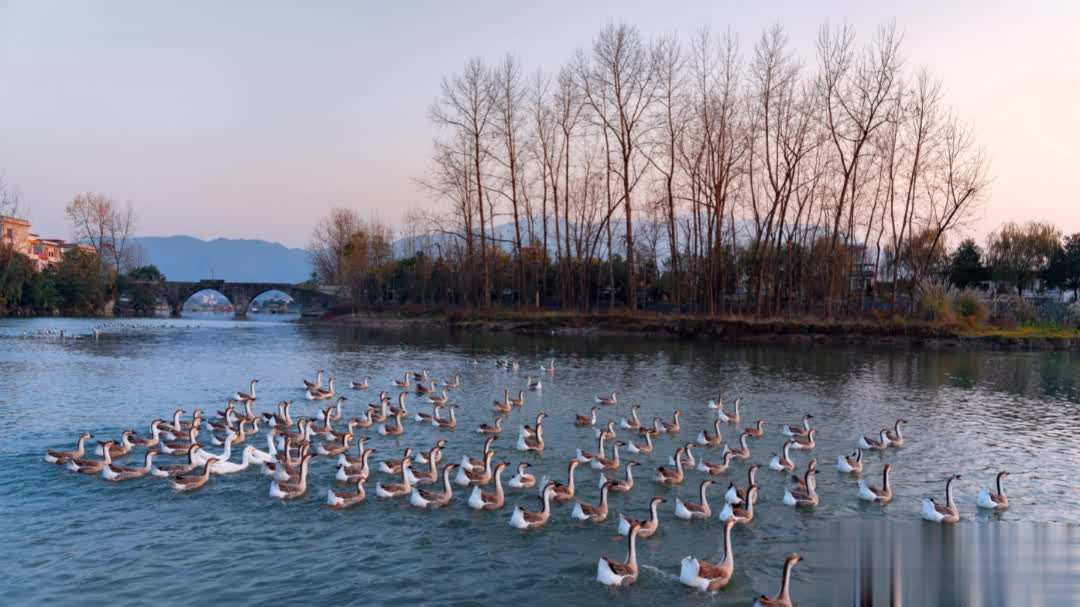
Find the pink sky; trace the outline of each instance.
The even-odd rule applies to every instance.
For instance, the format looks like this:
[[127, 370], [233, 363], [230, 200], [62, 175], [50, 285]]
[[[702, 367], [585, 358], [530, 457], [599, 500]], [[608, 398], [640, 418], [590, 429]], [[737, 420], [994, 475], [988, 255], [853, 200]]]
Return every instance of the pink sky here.
[[688, 38], [704, 23], [719, 31], [732, 27], [748, 49], [764, 28], [779, 20], [810, 63], [816, 29], [825, 21], [852, 24], [864, 38], [879, 24], [893, 19], [905, 37], [904, 50], [909, 66], [925, 65], [944, 82], [948, 101], [973, 127], [991, 162], [992, 185], [970, 233], [980, 239], [1003, 220], [1047, 219], [1067, 233], [1080, 231], [1080, 205], [1069, 177], [1080, 163], [1078, 104], [1080, 94], [1079, 2], [934, 2], [919, 0], [882, 6], [864, 2], [646, 2], [443, 3], [409, 2], [389, 6], [348, 3], [187, 2], [183, 3], [0, 1], [0, 175], [21, 190], [36, 231], [42, 234], [68, 235], [62, 207], [76, 192], [95, 191], [138, 206], [141, 235], [187, 234], [203, 238], [260, 238], [303, 247], [315, 220], [334, 206], [352, 206], [396, 223], [407, 208], [435, 204], [411, 181], [425, 171], [433, 129], [425, 117], [442, 75], [458, 69], [471, 55], [495, 60], [512, 51], [530, 68], [555, 69], [611, 19], [635, 24], [647, 35], [674, 32]]

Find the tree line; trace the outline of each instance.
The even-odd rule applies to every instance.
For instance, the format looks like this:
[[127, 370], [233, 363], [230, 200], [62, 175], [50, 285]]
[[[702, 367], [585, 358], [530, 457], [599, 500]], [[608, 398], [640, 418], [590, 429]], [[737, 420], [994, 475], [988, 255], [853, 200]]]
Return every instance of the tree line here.
[[1080, 299], [1080, 232], [1065, 237], [1053, 224], [1032, 221], [1024, 224], [1006, 223], [989, 236], [986, 247], [981, 247], [972, 239], [965, 239], [947, 258], [939, 254], [935, 261], [938, 273], [958, 288], [978, 288], [992, 281], [1006, 290], [1015, 290], [1018, 296], [1023, 296], [1025, 290], [1057, 290], [1062, 296], [1067, 292], [1072, 292], [1074, 301]]
[[633, 25], [611, 24], [555, 72], [529, 71], [512, 55], [495, 64], [471, 58], [459, 72], [444, 76], [428, 116], [438, 128], [428, 172], [417, 180], [439, 200], [439, 210], [409, 215], [405, 240], [424, 255], [409, 259], [414, 272], [441, 274], [443, 282], [428, 289], [435, 301], [484, 306], [497, 302], [581, 310], [622, 306], [632, 311], [651, 301], [693, 313], [837, 313], [858, 311], [873, 298], [896, 306], [932, 268], [949, 234], [966, 222], [984, 195], [987, 166], [970, 130], [943, 100], [943, 85], [925, 69], [906, 70], [896, 27], [885, 24], [861, 42], [850, 27], [822, 26], [810, 61], [802, 58], [779, 25], [769, 28], [746, 50], [735, 36], [702, 30], [686, 42], [673, 35], [646, 40]]

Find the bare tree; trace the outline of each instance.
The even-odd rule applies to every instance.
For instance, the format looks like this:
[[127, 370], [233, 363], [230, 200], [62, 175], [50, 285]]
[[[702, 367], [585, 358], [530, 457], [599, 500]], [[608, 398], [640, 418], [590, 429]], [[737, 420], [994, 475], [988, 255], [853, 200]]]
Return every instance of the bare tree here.
[[77, 241], [87, 243], [94, 247], [102, 261], [107, 262], [119, 274], [128, 264], [128, 241], [133, 235], [136, 223], [136, 214], [130, 202], [122, 207], [103, 195], [89, 192], [77, 195], [64, 209], [72, 226], [73, 238]]

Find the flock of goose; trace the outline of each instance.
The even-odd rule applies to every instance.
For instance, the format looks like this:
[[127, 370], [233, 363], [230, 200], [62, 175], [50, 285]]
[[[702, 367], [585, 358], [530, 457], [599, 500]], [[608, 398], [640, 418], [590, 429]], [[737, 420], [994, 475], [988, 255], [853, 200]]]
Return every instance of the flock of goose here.
[[[288, 501], [307, 494], [310, 463], [315, 456], [335, 460], [337, 488], [327, 489], [327, 506], [342, 509], [367, 499], [365, 485], [375, 470], [396, 482], [376, 482], [375, 495], [382, 499], [405, 499], [416, 508], [437, 508], [451, 504], [455, 485], [469, 492], [466, 504], [475, 510], [501, 510], [505, 504], [504, 473], [511, 463], [495, 461], [493, 443], [502, 432], [507, 414], [525, 404], [525, 391], [542, 391], [542, 378], [529, 376], [516, 396], [508, 389], [493, 403], [494, 419], [473, 429], [485, 438], [478, 458], [463, 456], [460, 462], [442, 463], [445, 438], [424, 449], [408, 446], [398, 459], [370, 462], [377, 449], [367, 446], [367, 428], [383, 437], [401, 437], [406, 431], [405, 420], [451, 431], [458, 425], [448, 391], [460, 388], [461, 374], [442, 382], [429, 376], [426, 369], [392, 380], [397, 398], [385, 391], [358, 416], [344, 417], [343, 404], [347, 398], [336, 393], [333, 376], [323, 385], [324, 370], [302, 386], [306, 400], [333, 402], [314, 418], [292, 416], [293, 401], [280, 401], [273, 412], [256, 412], [258, 379], [231, 396], [225, 409], [212, 416], [197, 408], [187, 420], [184, 409], [150, 422], [148, 438], [126, 429], [117, 440], [98, 441], [89, 458], [86, 443], [94, 435], [82, 433], [73, 451], [46, 450], [45, 461], [116, 482], [148, 476], [163, 478], [174, 491], [187, 492], [203, 487], [215, 476], [232, 474], [257, 466], [269, 478], [269, 496]], [[510, 488], [537, 491], [540, 508], [513, 507], [508, 524], [523, 531], [546, 525], [556, 504], [573, 503], [572, 518], [599, 524], [609, 519], [608, 494], [631, 491], [636, 487], [633, 471], [641, 463], [621, 460], [620, 448], [636, 455], [651, 453], [659, 437], [678, 436], [683, 430], [678, 409], [668, 421], [658, 416], [644, 422], [635, 403], [623, 419], [599, 423], [598, 412], [619, 403], [619, 391], [594, 397], [595, 406], [572, 421], [577, 427], [595, 427], [596, 448], [590, 452], [579, 448], [568, 462], [566, 483], [529, 474], [530, 462], [521, 461], [506, 484]], [[736, 445], [724, 441], [722, 427], [741, 423], [740, 397], [726, 410], [722, 395], [704, 405], [715, 415], [712, 427], [700, 430], [693, 441], [678, 440], [667, 466], [658, 467], [650, 479], [659, 485], [682, 485], [691, 470], [703, 473], [696, 502], [675, 498], [674, 516], [687, 520], [712, 518], [707, 492], [733, 460], [751, 462], [750, 442], [765, 437], [764, 420], [759, 419], [739, 432]], [[752, 522], [759, 491], [755, 478], [761, 464], [750, 464], [745, 486], [730, 481], [721, 508], [723, 559], [712, 563], [689, 556], [682, 559], [678, 579], [688, 586], [711, 593], [727, 585], [734, 571], [732, 528]], [[789, 475], [781, 503], [799, 509], [819, 506], [816, 484], [817, 460], [812, 458], [800, 476], [791, 455], [792, 450], [814, 451], [816, 430], [808, 412], [798, 424], [780, 426], [785, 441], [768, 462], [768, 468]], [[628, 539], [625, 560], [601, 557], [597, 564], [596, 580], [615, 588], [632, 584], [638, 578], [637, 539], [653, 536], [659, 529], [661, 496], [650, 500], [648, 518], [636, 519], [618, 513], [618, 532]], [[852, 454], [837, 456], [837, 470], [854, 475], [868, 472], [863, 451], [888, 451], [904, 446], [903, 419], [873, 436], [860, 436]], [[959, 474], [946, 479], [944, 503], [924, 498], [921, 517], [939, 523], [955, 523], [961, 518], [952, 491]], [[515, 445], [518, 451], [538, 453], [545, 451], [544, 424], [548, 413], [540, 411], [532, 425], [521, 425]], [[880, 486], [859, 480], [857, 498], [883, 505], [892, 502], [891, 464], [883, 465]], [[784, 560], [778, 593], [757, 598], [758, 605], [791, 605], [789, 589], [792, 568], [803, 558], [793, 553]], [[599, 502], [576, 500], [575, 470], [582, 465], [599, 472]], [[998, 473], [994, 491], [982, 488], [975, 501], [979, 508], [1004, 509], [1010, 506], [1001, 482], [1008, 472]], [[136, 449], [144, 449], [142, 466], [116, 464], [113, 460], [133, 454]], [[417, 393], [429, 411], [410, 411], [406, 404], [411, 391]], [[353, 390], [369, 390], [371, 376], [349, 383]], [[498, 360], [498, 367], [515, 373], [520, 363]], [[539, 367], [549, 377], [555, 373], [555, 360]], [[233, 447], [243, 445], [240, 463], [231, 461]], [[184, 459], [163, 465], [154, 459], [165, 455]], [[263, 429], [265, 450], [255, 446]]]

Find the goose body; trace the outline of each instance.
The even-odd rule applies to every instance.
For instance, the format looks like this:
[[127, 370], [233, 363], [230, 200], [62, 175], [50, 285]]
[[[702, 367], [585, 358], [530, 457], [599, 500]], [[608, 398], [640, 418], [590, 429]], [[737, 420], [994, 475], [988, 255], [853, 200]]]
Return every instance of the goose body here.
[[609, 477], [605, 474], [601, 473], [598, 486], [602, 487], [606, 484], [610, 484], [610, 490], [617, 492], [628, 492], [634, 487], [634, 480], [632, 474], [632, 468], [641, 464], [636, 461], [631, 461], [626, 464], [625, 469], [625, 480]]
[[1002, 479], [1010, 473], [1001, 470], [996, 477], [995, 483], [997, 492], [995, 493], [986, 488], [981, 488], [976, 500], [976, 504], [979, 508], [1002, 510], [1009, 508], [1009, 502], [1002, 485]]
[[699, 488], [699, 503], [686, 502], [679, 498], [675, 499], [675, 513], [676, 517], [686, 520], [697, 519], [707, 519], [711, 517], [711, 509], [707, 501], [706, 492], [707, 488], [715, 482], [711, 479], [704, 479]]
[[862, 448], [857, 448], [855, 452], [850, 456], [838, 456], [837, 465], [837, 469], [842, 472], [857, 474], [861, 473], [863, 468], [862, 459]]
[[609, 397], [601, 396], [595, 396], [595, 402], [602, 405], [617, 405], [617, 395], [620, 393], [617, 391], [613, 391]]
[[369, 382], [371, 378], [370, 376], [366, 376], [360, 381], [351, 381], [351, 388], [359, 390], [365, 390], [369, 388]]
[[188, 473], [196, 468], [199, 464], [195, 459], [195, 451], [201, 448], [197, 445], [191, 445], [186, 452], [187, 458], [187, 462], [183, 464], [158, 465], [151, 467], [150, 474], [153, 476], [162, 478], [172, 476], [177, 476]]
[[620, 427], [625, 429], [636, 430], [640, 429], [641, 423], [638, 417], [637, 412], [640, 407], [641, 406], [636, 404], [631, 407], [631, 413], [630, 417], [623, 418], [623, 419], [620, 423]]
[[876, 440], [866, 436], [860, 437], [858, 445], [861, 449], [876, 450], [885, 450], [889, 444], [889, 440], [887, 437], [887, 429], [882, 429], [879, 433], [879, 438]]
[[811, 507], [819, 505], [819, 498], [816, 489], [814, 478], [817, 472], [817, 469], [809, 469], [806, 474], [805, 485], [806, 483], [806, 490], [802, 491], [798, 489], [786, 488], [783, 500], [784, 505], [800, 507]]
[[619, 449], [626, 444], [621, 441], [616, 441], [613, 445], [612, 458], [608, 458], [604, 457], [603, 453], [599, 453], [594, 456], [590, 462], [591, 469], [600, 470], [617, 470], [620, 466], [620, 460]]
[[356, 491], [336, 491], [332, 489], [327, 489], [327, 505], [336, 508], [347, 507], [363, 501], [366, 497], [366, 492], [363, 486], [365, 479], [357, 479], [355, 482]]
[[401, 467], [401, 483], [396, 483], [386, 484], [378, 483], [376, 486], [376, 495], [380, 498], [396, 498], [411, 494], [412, 488], [408, 478], [407, 470], [411, 461], [411, 457], [406, 457], [402, 460]]
[[255, 387], [259, 380], [255, 379], [252, 379], [250, 383], [249, 393], [237, 392], [234, 395], [235, 398], [240, 401], [252, 401], [256, 400]]
[[797, 436], [791, 437], [791, 448], [799, 450], [813, 450], [816, 446], [815, 442], [816, 428], [811, 428], [804, 437]]
[[494, 475], [495, 479], [495, 493], [484, 492], [480, 486], [474, 487], [467, 504], [475, 510], [497, 510], [503, 507], [505, 498], [501, 478], [503, 472], [507, 465], [507, 462], [501, 462], [496, 466]]
[[508, 481], [508, 485], [513, 488], [533, 488], [536, 484], [536, 478], [525, 471], [530, 465], [528, 462], [521, 462], [518, 467], [517, 473]]
[[644, 445], [632, 441], [628, 447], [628, 451], [635, 454], [644, 454], [651, 453], [653, 450], [652, 436], [646, 433]]
[[953, 475], [947, 480], [946, 487], [946, 505], [937, 504], [932, 498], [923, 499], [922, 518], [927, 520], [940, 523], [954, 523], [959, 521], [959, 513], [953, 497], [953, 482], [960, 479], [960, 475]]
[[882, 487], [877, 487], [872, 485], [868, 485], [865, 480], [860, 480], [858, 495], [861, 500], [876, 502], [882, 504], [886, 504], [893, 500], [893, 494], [889, 480], [889, 476], [891, 469], [891, 464], [885, 464], [883, 471], [883, 483]]
[[769, 597], [762, 595], [755, 600], [754, 607], [791, 607], [792, 603], [789, 592], [791, 571], [794, 565], [803, 558], [795, 554], [791, 554], [786, 558], [783, 570], [781, 586], [777, 594], [773, 597]]
[[754, 426], [750, 427], [746, 427], [742, 430], [748, 437], [753, 438], [761, 438], [764, 433], [764, 427], [763, 429], [764, 419], [760, 419], [756, 421]]
[[371, 454], [375, 452], [375, 449], [369, 448], [363, 451], [360, 464], [354, 465], [348, 462], [342, 463], [339, 458], [338, 470], [335, 476], [336, 480], [347, 482], [366, 481], [370, 475], [370, 469], [368, 461]]
[[69, 451], [62, 451], [46, 450], [44, 461], [50, 463], [60, 465], [66, 464], [69, 459], [78, 459], [83, 457], [85, 453], [85, 441], [94, 436], [89, 433], [83, 433], [78, 439], [76, 449]]
[[637, 580], [638, 574], [638, 566], [636, 552], [636, 539], [640, 531], [640, 524], [634, 523], [631, 527], [628, 534], [628, 553], [625, 561], [621, 562], [615, 561], [607, 557], [603, 557], [598, 561], [597, 570], [597, 581], [607, 586], [620, 587], [628, 586]]
[[318, 370], [315, 382], [310, 382], [304, 378], [303, 382], [305, 391], [321, 389], [322, 385], [321, 384], [322, 375], [324, 374], [324, 370]]
[[742, 500], [747, 503], [745, 508], [740, 507], [728, 502], [718, 516], [721, 521], [733, 520], [738, 523], [748, 523], [753, 520], [754, 512], [753, 505], [757, 499], [758, 485], [752, 485], [748, 490], [747, 499]]
[[[729, 488], [725, 495], [725, 502], [735, 504], [743, 504], [747, 497], [747, 490], [742, 489], [733, 482], [729, 484]], [[756, 473], [760, 466], [754, 463], [747, 470], [748, 482], [746, 487], [756, 486]], [[755, 500], [756, 502], [756, 493]]]
[[321, 388], [308, 391], [305, 397], [309, 400], [324, 400], [335, 396], [334, 387], [335, 378], [331, 377], [328, 382], [328, 386], [325, 390]]
[[160, 442], [161, 438], [161, 430], [160, 425], [165, 421], [160, 419], [156, 419], [151, 422], [150, 428], [151, 434], [151, 438], [148, 439], [135, 436], [130, 436], [128, 440], [135, 446], [139, 447], [148, 448], [157, 446]]
[[721, 420], [717, 419], [714, 422], [714, 432], [710, 433], [705, 430], [699, 432], [696, 443], [702, 446], [716, 447], [722, 444], [723, 440], [720, 428]]
[[783, 445], [781, 454], [775, 454], [771, 460], [769, 466], [772, 470], [779, 471], [794, 471], [795, 467], [794, 462], [790, 459], [790, 455], [789, 451], [792, 446], [792, 441], [788, 440]]
[[595, 505], [582, 502], [578, 499], [572, 512], [572, 517], [576, 519], [588, 522], [601, 522], [607, 519], [608, 512], [608, 505], [607, 500], [610, 487], [610, 483], [605, 483], [601, 488], [601, 499], [599, 504]]
[[280, 482], [276, 480], [271, 481], [269, 496], [284, 500], [289, 500], [298, 498], [306, 493], [309, 466], [309, 462], [314, 456], [310, 454], [305, 454], [300, 463], [300, 472], [298, 482], [294, 483], [290, 483]]
[[736, 424], [741, 420], [739, 409], [742, 399], [740, 397], [735, 399], [733, 407], [733, 413], [729, 414], [724, 411], [722, 407], [722, 401], [717, 411], [717, 419], [718, 419], [726, 423]]
[[148, 450], [145, 455], [144, 465], [141, 467], [119, 466], [111, 464], [104, 466], [102, 470], [102, 475], [106, 480], [115, 481], [122, 481], [131, 479], [141, 477], [149, 473], [152, 467], [152, 459], [158, 452], [153, 450]]
[[712, 475], [717, 475], [725, 473], [729, 468], [730, 462], [732, 458], [732, 453], [728, 452], [723, 455], [723, 461], [719, 464], [715, 464], [707, 461], [703, 458], [699, 460], [696, 469], [699, 471]]
[[658, 511], [659, 504], [666, 502], [665, 499], [659, 496], [654, 496], [650, 501], [650, 518], [643, 520], [629, 518], [621, 513], [619, 514], [618, 533], [624, 536], [628, 534], [632, 525], [637, 524], [640, 526], [639, 537], [651, 537], [658, 529], [659, 522]]
[[553, 482], [549, 482], [544, 487], [541, 498], [543, 506], [539, 512], [533, 512], [516, 506], [511, 516], [509, 524], [516, 528], [524, 530], [537, 528], [545, 524], [550, 517], [550, 503], [555, 491], [555, 486]]
[[895, 422], [893, 431], [886, 430], [885, 436], [889, 441], [889, 447], [901, 447], [904, 443], [904, 438], [902, 433], [901, 426], [906, 423], [906, 420], [900, 419]]
[[663, 467], [658, 468], [654, 478], [655, 481], [662, 484], [682, 484], [684, 477], [684, 473], [681, 454], [684, 452], [684, 447], [679, 447], [676, 451], [675, 456], [676, 464], [673, 471]]
[[211, 456], [203, 465], [203, 470], [201, 474], [189, 476], [180, 476], [169, 479], [170, 487], [179, 492], [194, 490], [202, 487], [208, 482], [210, 475], [211, 468], [218, 460]]
[[535, 434], [530, 436], [526, 431], [528, 427], [523, 427], [519, 435], [518, 441], [516, 446], [519, 451], [529, 451], [542, 452], [545, 447], [545, 442], [543, 436], [543, 429], [541, 421], [542, 417], [546, 417], [546, 413], [541, 413], [538, 417], [536, 424]]
[[602, 434], [606, 440], [614, 440], [616, 433], [614, 428], [616, 422], [613, 420], [609, 420], [608, 424], [603, 428], [599, 428], [595, 429], [595, 437], [599, 438]]
[[450, 475], [453, 470], [457, 468], [457, 464], [449, 463], [444, 466], [442, 478], [443, 482], [443, 490], [440, 492], [434, 492], [428, 491], [418, 488], [413, 488], [410, 497], [410, 504], [416, 507], [423, 508], [437, 508], [448, 504], [452, 497], [453, 493], [450, 481]]
[[[681, 457], [682, 464], [686, 467], [689, 467], [693, 468], [696, 464], [696, 460], [691, 451], [695, 444], [694, 442], [689, 442], [684, 445], [684, 451]], [[668, 463], [671, 467], [675, 465], [675, 457], [673, 455], [668, 457]]]
[[681, 583], [705, 592], [713, 592], [727, 585], [731, 578], [734, 568], [734, 563], [731, 538], [731, 531], [736, 523], [732, 518], [724, 522], [723, 529], [724, 558], [718, 563], [714, 564], [698, 560], [690, 555], [682, 558], [679, 578]]
[[796, 436], [806, 436], [811, 428], [809, 420], [814, 416], [807, 412], [803, 417], [801, 425], [796, 426], [788, 425], [783, 426], [782, 431], [785, 436], [793, 437]]
[[726, 444], [722, 454], [731, 453], [733, 459], [744, 461], [748, 460], [750, 457], [750, 451], [747, 442], [747, 435], [743, 432], [740, 436], [740, 447], [734, 449], [727, 445]]
[[670, 434], [679, 432], [681, 428], [681, 425], [679, 421], [680, 411], [676, 410], [673, 414], [673, 421], [670, 423], [662, 421], [661, 420], [660, 425], [664, 433]]
[[[116, 458], [129, 454], [135, 445], [130, 440], [135, 430], [124, 430], [121, 436], [120, 444], [111, 443], [109, 447], [111, 457]], [[104, 446], [100, 443], [95, 449], [95, 455], [100, 456], [104, 456]]]
[[113, 446], [113, 441], [105, 441], [101, 444], [104, 447], [102, 460], [93, 460], [85, 458], [67, 458], [66, 465], [69, 470], [85, 474], [99, 474], [107, 465], [111, 465], [111, 455], [109, 447]]
[[455, 429], [457, 424], [455, 413], [457, 407], [456, 403], [448, 406], [449, 414], [449, 418], [443, 418], [433, 417], [431, 420], [431, 425], [438, 428], [449, 429]]
[[475, 431], [478, 434], [483, 434], [496, 435], [501, 433], [502, 429], [502, 425], [503, 417], [495, 417], [493, 425], [484, 424], [480, 424]]
[[242, 459], [240, 463], [230, 462], [226, 460], [218, 461], [211, 467], [211, 473], [216, 474], [230, 474], [239, 472], [249, 467], [254, 460], [253, 455], [256, 447], [248, 446], [242, 450]]

